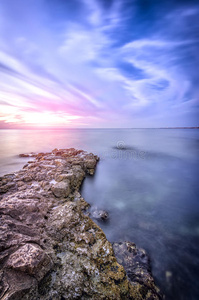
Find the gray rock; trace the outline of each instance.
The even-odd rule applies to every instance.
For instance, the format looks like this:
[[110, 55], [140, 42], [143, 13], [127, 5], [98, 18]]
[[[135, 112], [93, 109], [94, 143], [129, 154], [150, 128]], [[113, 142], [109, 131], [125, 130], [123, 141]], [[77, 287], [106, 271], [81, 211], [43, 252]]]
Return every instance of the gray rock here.
[[70, 193], [70, 186], [69, 181], [60, 181], [62, 182], [58, 182], [54, 184], [52, 184], [51, 189], [54, 195], [59, 198], [61, 197], [66, 198]]

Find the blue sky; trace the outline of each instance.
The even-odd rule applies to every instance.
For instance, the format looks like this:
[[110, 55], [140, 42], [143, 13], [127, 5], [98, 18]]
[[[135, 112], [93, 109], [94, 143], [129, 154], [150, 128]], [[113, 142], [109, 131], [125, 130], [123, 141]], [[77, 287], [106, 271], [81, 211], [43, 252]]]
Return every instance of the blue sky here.
[[63, 127], [136, 127], [193, 126], [199, 126], [198, 118], [199, 114], [199, 1], [112, 0], [1, 0], [0, 7], [0, 128]]

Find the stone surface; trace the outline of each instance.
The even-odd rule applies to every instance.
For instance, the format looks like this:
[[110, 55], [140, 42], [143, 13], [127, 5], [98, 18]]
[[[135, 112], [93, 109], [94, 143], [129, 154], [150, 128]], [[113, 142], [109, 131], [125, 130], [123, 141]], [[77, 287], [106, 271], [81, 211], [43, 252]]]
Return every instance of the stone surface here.
[[[53, 184], [52, 185], [51, 189], [54, 195], [59, 198], [62, 197], [66, 198], [70, 193], [70, 190], [69, 181], [59, 181], [61, 182], [57, 182]], [[62, 177], [60, 174], [59, 177]]]
[[157, 292], [154, 285], [147, 285], [145, 281], [141, 282], [129, 275], [130, 271], [127, 266], [127, 275], [123, 266], [117, 262], [112, 245], [108, 242], [102, 230], [87, 216], [83, 212], [89, 206], [79, 193], [79, 189], [86, 174], [93, 174], [99, 157], [81, 150], [69, 149], [54, 149], [51, 153], [30, 153], [35, 159], [24, 166], [22, 170], [13, 174], [6, 175], [0, 178], [0, 300], [33, 300], [96, 299], [158, 299]]
[[[150, 299], [151, 295], [154, 297], [153, 299], [161, 299], [161, 295], [159, 289], [155, 285], [154, 280], [151, 273], [150, 262], [149, 258], [145, 250], [137, 247], [135, 243], [129, 242], [122, 242], [116, 243], [116, 241], [113, 245], [113, 249], [118, 262], [125, 268], [127, 275], [129, 279], [133, 284], [136, 283], [139, 285], [144, 297]], [[142, 288], [145, 287], [145, 290]], [[156, 298], [155, 297], [156, 294]]]
[[43, 278], [46, 273], [51, 269], [52, 265], [51, 259], [50, 258], [41, 248], [41, 247], [36, 244], [31, 244], [27, 243], [19, 248], [19, 249], [10, 255], [6, 263], [6, 267], [9, 268], [24, 272], [30, 275], [34, 275], [35, 278], [39, 280]]

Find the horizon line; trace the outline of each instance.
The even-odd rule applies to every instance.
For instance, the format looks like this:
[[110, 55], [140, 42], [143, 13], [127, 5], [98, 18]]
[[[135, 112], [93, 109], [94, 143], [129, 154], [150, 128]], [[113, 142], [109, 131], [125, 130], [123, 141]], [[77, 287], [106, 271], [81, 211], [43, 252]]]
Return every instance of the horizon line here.
[[199, 126], [167, 126], [165, 127], [48, 127], [38, 128], [34, 127], [28, 128], [0, 128], [0, 130], [57, 130], [78, 129], [76, 130], [83, 129], [199, 129]]

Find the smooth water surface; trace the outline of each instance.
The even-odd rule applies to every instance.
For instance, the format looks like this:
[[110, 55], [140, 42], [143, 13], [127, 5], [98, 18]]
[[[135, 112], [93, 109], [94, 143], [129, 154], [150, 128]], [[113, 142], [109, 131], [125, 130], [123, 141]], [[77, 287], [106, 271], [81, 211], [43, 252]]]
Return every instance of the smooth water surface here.
[[150, 256], [152, 265], [152, 271], [157, 283], [165, 295], [167, 300], [199, 300], [199, 189], [198, 185], [199, 155], [199, 130], [195, 129], [72, 129], [67, 130], [0, 130], [0, 141], [1, 145], [0, 156], [1, 175], [20, 169], [27, 159], [18, 158], [18, 153], [50, 151], [55, 148], [67, 148], [72, 147], [86, 150], [100, 156], [100, 161], [97, 167], [95, 175], [86, 179], [82, 187], [82, 193], [86, 201], [101, 208], [109, 211], [110, 219], [107, 223], [99, 223], [110, 242], [129, 240], [146, 249]]

